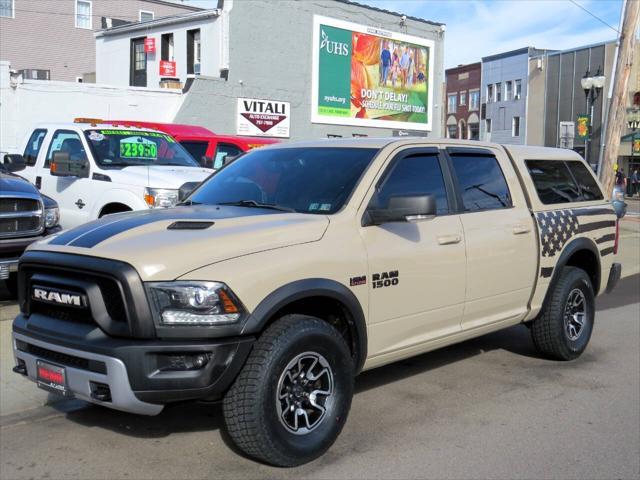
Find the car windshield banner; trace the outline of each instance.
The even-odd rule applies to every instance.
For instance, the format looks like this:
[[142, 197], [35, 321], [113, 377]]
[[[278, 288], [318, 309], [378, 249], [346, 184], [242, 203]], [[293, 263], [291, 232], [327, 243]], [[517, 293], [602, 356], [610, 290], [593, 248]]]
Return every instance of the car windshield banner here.
[[312, 122], [319, 123], [428, 131], [432, 129], [433, 59], [434, 43], [430, 40], [314, 15], [313, 43], [312, 98]]

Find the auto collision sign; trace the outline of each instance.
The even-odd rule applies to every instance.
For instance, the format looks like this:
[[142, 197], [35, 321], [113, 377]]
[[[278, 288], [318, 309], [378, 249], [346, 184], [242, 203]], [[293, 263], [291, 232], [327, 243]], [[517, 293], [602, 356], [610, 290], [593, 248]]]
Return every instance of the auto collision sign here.
[[312, 101], [312, 122], [317, 123], [391, 128], [428, 131], [432, 130], [433, 76], [433, 63], [434, 42], [426, 39], [314, 15], [313, 36]]
[[249, 136], [262, 136], [286, 138], [290, 137], [290, 103], [286, 102], [269, 100], [246, 98], [239, 98], [237, 105], [237, 134]]

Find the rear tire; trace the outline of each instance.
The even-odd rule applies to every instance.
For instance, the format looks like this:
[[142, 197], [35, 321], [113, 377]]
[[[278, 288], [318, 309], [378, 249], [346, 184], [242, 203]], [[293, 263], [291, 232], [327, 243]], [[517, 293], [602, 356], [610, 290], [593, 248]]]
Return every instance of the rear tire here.
[[256, 342], [244, 367], [224, 399], [223, 410], [228, 432], [235, 445], [248, 456], [276, 466], [291, 467], [306, 463], [322, 455], [334, 442], [345, 424], [353, 396], [354, 368], [349, 349], [343, 337], [331, 325], [317, 318], [301, 315], [287, 315], [278, 320], [266, 330]]
[[531, 331], [534, 344], [539, 351], [546, 356], [559, 360], [572, 360], [580, 356], [585, 349], [589, 341], [593, 330], [595, 314], [595, 297], [590, 278], [584, 270], [574, 267], [564, 267], [560, 273], [560, 277], [549, 297], [546, 305], [537, 318], [532, 322]]

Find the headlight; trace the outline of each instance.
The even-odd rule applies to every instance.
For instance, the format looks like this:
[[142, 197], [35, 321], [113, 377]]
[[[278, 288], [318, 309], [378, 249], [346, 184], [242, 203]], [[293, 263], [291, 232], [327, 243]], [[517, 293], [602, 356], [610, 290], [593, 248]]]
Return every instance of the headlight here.
[[58, 207], [54, 207], [45, 209], [44, 224], [46, 228], [51, 228], [56, 226], [59, 222], [60, 216]]
[[244, 311], [243, 306], [231, 291], [224, 283], [216, 282], [184, 281], [176, 281], [174, 282], [151, 282], [146, 284], [146, 288], [154, 308], [159, 316], [160, 323], [166, 325], [213, 325], [228, 324], [236, 322]]
[[144, 199], [148, 206], [152, 208], [157, 207], [162, 207], [166, 208], [173, 207], [177, 204], [179, 196], [179, 189], [170, 189], [150, 188], [145, 188]]

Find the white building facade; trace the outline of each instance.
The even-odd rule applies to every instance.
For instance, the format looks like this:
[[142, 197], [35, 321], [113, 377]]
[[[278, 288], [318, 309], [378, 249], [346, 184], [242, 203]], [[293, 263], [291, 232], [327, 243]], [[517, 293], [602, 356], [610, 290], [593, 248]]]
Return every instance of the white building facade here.
[[219, 77], [221, 65], [221, 43], [223, 23], [220, 19], [221, 10], [212, 9], [110, 28], [96, 33], [96, 82], [102, 84], [156, 88], [166, 85], [179, 88], [186, 83], [188, 78], [203, 75]]

